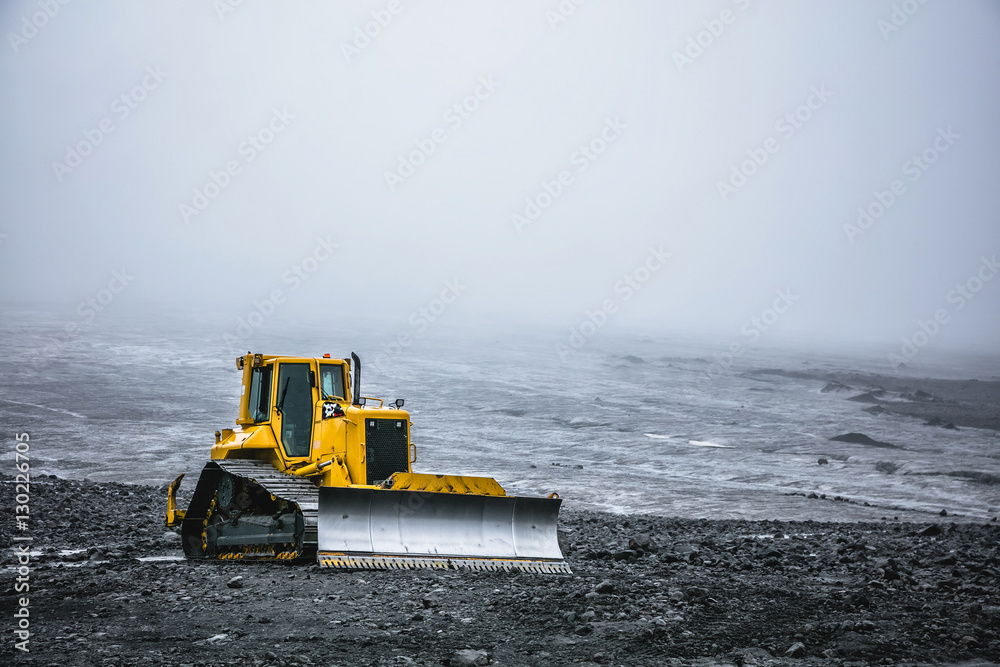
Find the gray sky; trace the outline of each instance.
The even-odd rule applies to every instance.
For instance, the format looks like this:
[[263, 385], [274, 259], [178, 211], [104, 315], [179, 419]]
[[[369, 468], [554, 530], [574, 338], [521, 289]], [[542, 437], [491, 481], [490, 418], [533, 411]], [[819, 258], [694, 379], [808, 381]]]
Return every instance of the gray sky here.
[[[696, 331], [746, 341], [744, 327], [789, 293], [768, 333], [837, 341], [897, 341], [945, 311], [931, 346], [999, 348], [1000, 282], [982, 262], [1000, 253], [1000, 121], [1000, 6], [988, 0], [920, 3], [883, 1], [737, 2], [463, 2], [258, 2], [248, 0], [220, 14], [220, 2], [71, 2], [45, 17], [42, 2], [5, 1], [0, 16], [6, 37], [0, 67], [3, 124], [0, 267], [4, 301], [57, 304], [66, 320], [87, 321], [79, 304], [121, 288], [112, 273], [124, 269], [126, 286], [106, 307], [122, 315], [159, 306], [217, 310], [227, 331], [277, 290], [281, 298], [264, 329], [314, 311], [419, 329], [420, 308], [440, 309], [437, 299], [459, 281], [432, 326], [532, 327], [564, 333], [610, 301], [607, 330]], [[859, 207], [881, 214], [856, 229]], [[533, 221], [527, 199], [546, 206]], [[968, 283], [969, 299], [951, 291]]]

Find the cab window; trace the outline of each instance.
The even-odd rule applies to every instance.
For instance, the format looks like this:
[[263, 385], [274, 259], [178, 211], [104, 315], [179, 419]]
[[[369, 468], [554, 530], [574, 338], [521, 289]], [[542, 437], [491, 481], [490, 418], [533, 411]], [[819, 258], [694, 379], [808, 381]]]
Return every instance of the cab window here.
[[337, 398], [344, 399], [344, 386], [342, 368], [340, 365], [320, 364], [320, 379], [321, 399], [326, 400], [332, 398]]
[[248, 404], [250, 415], [255, 424], [270, 420], [271, 366], [265, 366], [253, 369], [250, 384], [250, 394]]

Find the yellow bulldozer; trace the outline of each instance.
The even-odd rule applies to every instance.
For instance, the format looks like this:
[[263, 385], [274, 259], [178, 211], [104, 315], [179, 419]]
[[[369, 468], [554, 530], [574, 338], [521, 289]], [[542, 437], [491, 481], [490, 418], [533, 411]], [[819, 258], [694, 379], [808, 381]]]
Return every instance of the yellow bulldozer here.
[[557, 542], [557, 522], [561, 501], [555, 493], [546, 498], [508, 496], [492, 478], [413, 472], [417, 449], [411, 440], [411, 423], [402, 398], [388, 405], [381, 399], [360, 396], [361, 362], [355, 353], [348, 359], [269, 356], [249, 353], [235, 360], [243, 377], [236, 429], [217, 430], [209, 461], [202, 471], [187, 510], [177, 508], [176, 495], [183, 473], [168, 486], [166, 526], [180, 526], [185, 556], [194, 559], [316, 561], [324, 567], [347, 569], [457, 568], [555, 573], [570, 573]]

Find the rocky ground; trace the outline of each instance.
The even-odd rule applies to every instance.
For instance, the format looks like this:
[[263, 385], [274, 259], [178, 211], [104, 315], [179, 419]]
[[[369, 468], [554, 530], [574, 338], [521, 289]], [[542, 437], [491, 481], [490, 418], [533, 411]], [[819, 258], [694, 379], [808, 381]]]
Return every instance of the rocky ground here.
[[[891, 519], [871, 524], [840, 524], [689, 520], [562, 511], [563, 545], [573, 576], [454, 572], [337, 572], [311, 565], [200, 563], [179, 560], [179, 537], [162, 529], [163, 490], [142, 486], [77, 482], [44, 477], [32, 480], [30, 530], [37, 553], [31, 565], [29, 593], [14, 594], [14, 561], [5, 550], [2, 604], [6, 617], [24, 594], [30, 598], [30, 653], [15, 652], [9, 631], [0, 650], [2, 661], [28, 665], [213, 664], [252, 665], [732, 665], [990, 664], [1000, 659], [1000, 530], [999, 524], [901, 524]], [[0, 512], [13, 517], [13, 479], [0, 476]], [[6, 519], [0, 527], [3, 544], [11, 545], [13, 524]]]

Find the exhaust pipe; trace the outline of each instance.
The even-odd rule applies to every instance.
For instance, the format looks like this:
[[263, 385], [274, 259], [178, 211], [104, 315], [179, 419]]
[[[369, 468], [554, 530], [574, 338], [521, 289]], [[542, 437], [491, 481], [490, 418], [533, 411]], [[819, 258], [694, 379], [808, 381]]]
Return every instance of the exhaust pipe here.
[[351, 354], [352, 362], [354, 368], [353, 389], [353, 405], [361, 406], [361, 363], [360, 359], [356, 353], [352, 352]]

